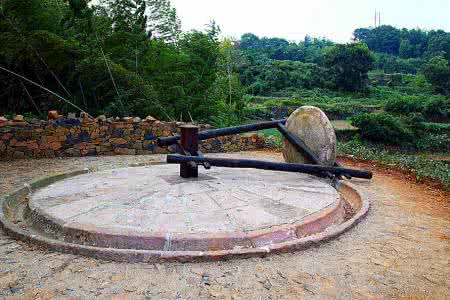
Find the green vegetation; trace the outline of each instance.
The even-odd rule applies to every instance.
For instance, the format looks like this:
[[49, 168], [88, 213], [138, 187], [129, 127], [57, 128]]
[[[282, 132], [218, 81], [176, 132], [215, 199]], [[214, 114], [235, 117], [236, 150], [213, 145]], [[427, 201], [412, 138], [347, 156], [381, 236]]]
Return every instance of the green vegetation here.
[[408, 129], [400, 119], [390, 114], [382, 112], [383, 113], [365, 113], [354, 116], [352, 120], [352, 125], [360, 129], [362, 137], [371, 141], [398, 145], [406, 142], [412, 139], [412, 131]]
[[396, 149], [388, 150], [381, 146], [362, 142], [358, 138], [345, 143], [338, 143], [338, 153], [342, 154], [351, 155], [359, 159], [376, 161], [388, 166], [396, 166], [406, 171], [415, 173], [416, 179], [419, 181], [426, 178], [430, 178], [436, 180], [442, 184], [445, 189], [450, 191], [450, 165], [449, 161], [431, 159], [424, 155], [409, 153], [404, 153]]
[[448, 60], [443, 57], [436, 56], [430, 59], [430, 61], [422, 66], [422, 72], [437, 92], [448, 93], [450, 86], [450, 70]]
[[128, 115], [138, 115], [144, 117], [149, 114], [161, 119], [211, 121], [216, 117], [240, 110], [243, 93], [238, 91], [239, 85], [233, 82], [232, 95], [229, 95], [228, 80], [238, 77], [232, 68], [220, 63], [225, 57], [223, 48], [228, 46], [218, 40], [219, 28], [213, 23], [204, 31], [181, 32], [179, 19], [169, 0], [114, 0], [102, 1], [100, 5], [91, 6], [87, 0], [70, 1], [56, 0], [5, 0], [0, 2], [0, 66], [27, 78], [59, 95], [59, 97], [4, 70], [0, 70], [0, 114], [12, 111], [16, 113], [30, 112], [41, 116], [47, 109], [57, 109], [63, 112], [78, 111], [75, 106], [95, 115], [102, 114], [123, 116]]
[[266, 137], [274, 137], [276, 147], [281, 149], [283, 144], [283, 138], [282, 134], [276, 129], [275, 128], [271, 129], [268, 129], [259, 131], [259, 133], [265, 134], [263, 135]]
[[333, 79], [335, 89], [336, 88], [348, 91], [364, 91], [367, 87], [368, 73], [373, 67], [373, 59], [367, 46], [363, 44], [353, 43], [354, 44], [338, 45], [328, 48], [325, 54], [325, 65], [329, 68]]
[[[56, 109], [64, 113], [83, 110], [93, 115], [123, 116], [130, 115], [143, 117], [151, 115], [163, 120], [208, 122], [218, 127], [233, 125], [253, 120], [285, 117], [299, 106], [314, 105], [324, 110], [331, 119], [347, 124], [351, 119], [364, 143], [374, 143], [375, 147], [387, 147], [401, 151], [437, 151], [448, 154], [450, 150], [449, 126], [450, 112], [450, 33], [440, 30], [400, 29], [387, 25], [374, 28], [359, 28], [354, 31], [354, 43], [336, 44], [330, 40], [306, 36], [302, 41], [293, 42], [280, 38], [259, 37], [251, 33], [244, 34], [238, 41], [220, 37], [220, 27], [213, 21], [203, 30], [183, 32], [176, 11], [169, 0], [106, 0], [95, 6], [88, 0], [2, 0], [0, 6], [0, 115], [24, 114], [28, 118], [45, 116], [47, 110]], [[348, 140], [355, 136], [355, 128], [338, 129], [338, 137]], [[352, 142], [345, 152], [358, 151], [366, 146], [356, 145]], [[268, 130], [265, 134], [276, 136], [277, 143], [281, 143], [281, 137]], [[429, 170], [428, 164], [416, 162], [416, 166]], [[367, 149], [375, 157], [378, 151]]]
[[[354, 31], [356, 43], [340, 45], [326, 39], [306, 37], [301, 42], [291, 42], [281, 38], [261, 38], [251, 33], [245, 34], [237, 41], [220, 38], [220, 28], [212, 21], [205, 31], [182, 32], [176, 11], [169, 0], [108, 0], [94, 6], [89, 0], [66, 1], [60, 0], [3, 0], [0, 5], [0, 67], [0, 113], [14, 112], [41, 115], [48, 109], [57, 109], [66, 112], [82, 109], [92, 114], [155, 116], [161, 119], [210, 122], [218, 126], [225, 126], [256, 117], [267, 117], [252, 97], [272, 97], [275, 106], [321, 105], [336, 118], [348, 118], [359, 112], [369, 112], [382, 107], [386, 101], [396, 100], [423, 102], [435, 97], [434, 93], [448, 93], [450, 37], [447, 32], [398, 29], [391, 26], [381, 26], [374, 29], [361, 28]], [[37, 86], [11, 73], [11, 71], [41, 85]], [[404, 74], [386, 74], [386, 72], [400, 72]], [[49, 94], [42, 86], [54, 92]], [[439, 118], [446, 119], [445, 112]]]

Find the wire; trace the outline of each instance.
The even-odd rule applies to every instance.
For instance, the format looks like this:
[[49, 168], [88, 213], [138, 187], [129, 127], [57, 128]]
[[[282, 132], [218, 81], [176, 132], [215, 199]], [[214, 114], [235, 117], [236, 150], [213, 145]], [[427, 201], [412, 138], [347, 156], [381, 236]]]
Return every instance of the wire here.
[[76, 105], [71, 102], [60, 95], [29, 79], [19, 74], [12, 71], [1, 66], [0, 65], [0, 69], [11, 74], [20, 78], [44, 90], [50, 93], [58, 98], [62, 100], [66, 103], [80, 111], [87, 114], [88, 116], [92, 118], [92, 116]]

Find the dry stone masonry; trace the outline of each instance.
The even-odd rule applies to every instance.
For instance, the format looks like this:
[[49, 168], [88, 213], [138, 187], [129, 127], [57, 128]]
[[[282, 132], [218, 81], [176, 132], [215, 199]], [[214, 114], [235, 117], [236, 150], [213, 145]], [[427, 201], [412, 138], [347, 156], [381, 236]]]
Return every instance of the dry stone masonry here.
[[[162, 154], [172, 151], [157, 146], [157, 137], [170, 136], [177, 133], [180, 122], [161, 122], [150, 116], [143, 120], [137, 117], [111, 118], [100, 116], [95, 119], [84, 113], [78, 118], [73, 114], [69, 114], [67, 118], [60, 115], [55, 111], [49, 111], [48, 121], [38, 120], [32, 120], [28, 122], [20, 115], [15, 116], [12, 120], [0, 116], [0, 159], [69, 157], [107, 155], [131, 155]], [[273, 145], [275, 140], [256, 134], [237, 135], [202, 141], [201, 148], [204, 152], [225, 152], [257, 149]], [[210, 128], [210, 125], [202, 125], [200, 130]]]

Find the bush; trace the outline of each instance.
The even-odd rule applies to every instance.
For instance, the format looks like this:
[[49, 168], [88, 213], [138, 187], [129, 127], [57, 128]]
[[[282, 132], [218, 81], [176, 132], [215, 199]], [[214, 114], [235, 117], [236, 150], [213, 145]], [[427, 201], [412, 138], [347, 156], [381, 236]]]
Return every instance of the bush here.
[[426, 131], [431, 133], [442, 134], [446, 133], [446, 134], [450, 135], [450, 123], [433, 123], [423, 122], [419, 125]]
[[440, 98], [434, 98], [427, 102], [424, 106], [422, 114], [426, 117], [427, 120], [441, 121], [448, 122], [450, 118], [450, 99], [446, 99], [442, 98], [438, 97]]
[[448, 122], [450, 115], [450, 100], [443, 97], [432, 96], [426, 99], [416, 98], [397, 97], [389, 100], [385, 103], [384, 107], [385, 111], [392, 113], [407, 115], [411, 114], [418, 113], [422, 114], [425, 119], [429, 121], [439, 121]]
[[411, 100], [401, 97], [402, 98], [397, 98], [391, 99], [386, 102], [384, 107], [385, 111], [394, 113], [405, 114], [420, 112], [421, 112], [422, 108], [422, 104], [417, 101]]
[[356, 115], [352, 119], [352, 125], [358, 127], [362, 138], [375, 142], [379, 142], [389, 144], [399, 144], [412, 139], [413, 135], [410, 129], [399, 118], [387, 113], [365, 113]]

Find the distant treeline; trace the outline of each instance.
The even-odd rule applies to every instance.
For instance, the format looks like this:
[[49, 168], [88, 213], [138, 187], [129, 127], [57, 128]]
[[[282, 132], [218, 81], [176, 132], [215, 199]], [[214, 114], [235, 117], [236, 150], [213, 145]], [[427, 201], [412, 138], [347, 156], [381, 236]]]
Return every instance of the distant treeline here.
[[[387, 73], [416, 73], [426, 61], [436, 56], [440, 56], [450, 60], [450, 33], [440, 30], [426, 31], [419, 29], [399, 29], [386, 25], [375, 28], [359, 28], [354, 31], [354, 41], [365, 43], [373, 53], [374, 57], [374, 68], [383, 70]], [[249, 53], [256, 53], [265, 55], [268, 59], [298, 61], [323, 65], [324, 61], [324, 49], [335, 44], [331, 41], [323, 38], [314, 38], [306, 36], [304, 40], [299, 42], [291, 42], [285, 39], [279, 38], [260, 38], [253, 34], [249, 33], [243, 35], [238, 43], [239, 48]]]
[[354, 31], [354, 40], [364, 42], [371, 51], [395, 55], [405, 59], [412, 58], [429, 58], [437, 55], [441, 55], [448, 59], [450, 58], [450, 33], [440, 30], [424, 31], [420, 29], [398, 29], [392, 26], [386, 25], [373, 28], [359, 28]]
[[317, 88], [348, 92], [368, 92], [368, 71], [376, 69], [389, 73], [419, 73], [440, 93], [448, 92], [450, 73], [448, 65], [450, 38], [449, 33], [442, 31], [400, 30], [390, 26], [355, 30], [355, 41], [344, 45], [334, 43], [328, 39], [306, 37], [302, 42], [291, 42], [281, 38], [261, 38], [251, 33], [243, 35], [240, 40], [220, 38], [220, 27], [212, 21], [203, 31], [182, 32], [176, 11], [169, 0], [103, 0], [100, 5], [91, 5], [89, 0], [1, 0], [0, 5], [0, 103], [0, 114], [13, 113], [27, 113], [43, 116], [48, 109], [58, 109], [64, 112], [83, 110], [93, 114], [154, 116], [163, 119], [210, 122], [219, 126], [240, 122], [248, 102], [245, 95], [266, 95]]

